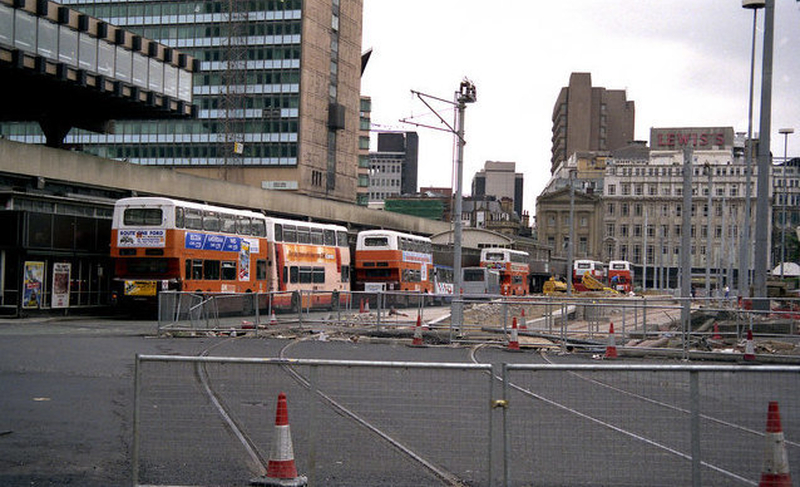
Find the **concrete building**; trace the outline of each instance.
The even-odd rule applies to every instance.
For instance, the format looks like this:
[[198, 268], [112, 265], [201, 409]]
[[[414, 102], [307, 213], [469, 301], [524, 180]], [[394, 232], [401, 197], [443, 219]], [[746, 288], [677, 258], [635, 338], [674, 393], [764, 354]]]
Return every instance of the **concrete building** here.
[[796, 229], [800, 229], [800, 158], [788, 157], [773, 166], [772, 174], [773, 202], [772, 213], [773, 231], [771, 235], [772, 247], [772, 267], [779, 266], [782, 254], [781, 247], [785, 246], [784, 254], [786, 262], [800, 262], [800, 247]]
[[363, 206], [367, 206], [369, 202], [369, 192], [370, 158], [369, 154], [370, 144], [371, 114], [371, 97], [362, 96], [360, 103], [360, 117], [359, 138], [358, 161], [358, 177], [356, 195], [356, 204]]
[[507, 198], [512, 201], [513, 209], [520, 218], [523, 213], [522, 205], [523, 201], [524, 175], [515, 171], [515, 162], [506, 162], [486, 161], [483, 169], [476, 173], [473, 179], [472, 186], [472, 197], [481, 198], [488, 196], [494, 197], [498, 201]]
[[[147, 165], [167, 166], [186, 173], [264, 188], [289, 191], [347, 202], [356, 201], [359, 135], [362, 0], [269, 0], [217, 2], [184, 2], [157, 0], [126, 2], [103, 0], [64, 0], [64, 4], [158, 42], [172, 49], [182, 49], [200, 60], [199, 73], [195, 73], [194, 102], [200, 108], [198, 121], [145, 121], [117, 122], [114, 135], [101, 136], [79, 131], [67, 135], [67, 143], [96, 155]], [[32, 125], [27, 132], [14, 138], [25, 142], [42, 143], [41, 131]]]
[[417, 193], [418, 154], [419, 139], [417, 132], [380, 132], [378, 136], [377, 152], [370, 152], [370, 176], [369, 197], [370, 203], [377, 203], [391, 197], [403, 195], [412, 195]]
[[[739, 258], [740, 236], [745, 221], [745, 160], [743, 156], [743, 140], [736, 141], [731, 127], [711, 127], [707, 128], [651, 129], [650, 154], [646, 159], [637, 158], [611, 157], [606, 170], [603, 217], [603, 247], [600, 256], [603, 261], [614, 259], [631, 261], [637, 268], [637, 282], [647, 273], [647, 287], [677, 287], [681, 253], [681, 235], [685, 230], [691, 233], [691, 265], [695, 276], [704, 275], [708, 264], [718, 289], [727, 284], [733, 288]], [[683, 148], [686, 144], [694, 147], [692, 166], [692, 190], [691, 227], [687, 229], [682, 226], [683, 198]], [[757, 189], [757, 168], [754, 164], [752, 182], [752, 210], [754, 214]], [[746, 247], [752, 253], [754, 247], [752, 243]]]
[[552, 124], [551, 172], [555, 172], [559, 163], [566, 160], [576, 151], [611, 151], [624, 146], [634, 139], [635, 106], [633, 101], [628, 101], [624, 90], [608, 90], [604, 88], [592, 86], [590, 73], [571, 73], [568, 86], [561, 89], [553, 109]]

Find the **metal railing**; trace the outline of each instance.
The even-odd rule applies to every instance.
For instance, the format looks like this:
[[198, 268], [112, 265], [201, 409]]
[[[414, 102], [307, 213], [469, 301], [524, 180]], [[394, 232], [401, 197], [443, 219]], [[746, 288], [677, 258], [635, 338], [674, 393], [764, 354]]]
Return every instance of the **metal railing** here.
[[[513, 297], [481, 295], [459, 296], [464, 305], [463, 323], [452, 324], [449, 305], [453, 296], [398, 292], [341, 292], [332, 302], [330, 293], [304, 291], [291, 293], [246, 293], [242, 294], [162, 292], [159, 296], [158, 334], [246, 334], [258, 336], [273, 329], [273, 324], [308, 330], [329, 328], [364, 334], [377, 333], [410, 337], [418, 319], [425, 328], [425, 333], [440, 342], [508, 342], [515, 319], [523, 345], [560, 348], [562, 352], [578, 351], [597, 352], [607, 345], [613, 328], [617, 346], [627, 353], [673, 353], [685, 359], [691, 354], [741, 355], [748, 330], [752, 331], [763, 353], [800, 357], [800, 300], [785, 299], [780, 302], [784, 309], [758, 312], [739, 307], [735, 300], [713, 299], [682, 299], [669, 296], [616, 297], [596, 296], [591, 297], [537, 296]], [[689, 320], [685, 323], [681, 313], [689, 308]]]
[[779, 405], [789, 469], [800, 472], [800, 405], [796, 397], [800, 382], [800, 367], [760, 366], [504, 364], [500, 365], [416, 362], [374, 362], [140, 355], [136, 359], [133, 433], [133, 485], [241, 485], [264, 475], [276, 435], [276, 400], [281, 391], [287, 395], [293, 458], [299, 473], [308, 476], [310, 486], [367, 485], [416, 486], [420, 485], [481, 486], [538, 485], [756, 485], [763, 470], [762, 460], [773, 442], [765, 439], [768, 403]]

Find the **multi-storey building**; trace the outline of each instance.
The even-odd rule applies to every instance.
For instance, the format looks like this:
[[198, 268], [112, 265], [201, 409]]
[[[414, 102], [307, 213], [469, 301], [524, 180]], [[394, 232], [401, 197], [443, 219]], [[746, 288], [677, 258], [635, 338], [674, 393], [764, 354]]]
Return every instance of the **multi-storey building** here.
[[417, 193], [418, 149], [418, 134], [414, 132], [383, 132], [378, 134], [377, 151], [369, 154], [370, 164], [369, 201], [374, 202], [380, 202], [389, 197], [404, 195], [411, 195]]
[[[694, 128], [690, 129], [651, 129], [651, 150], [648, 159], [612, 158], [606, 170], [603, 219], [604, 232], [602, 260], [630, 260], [647, 274], [647, 287], [677, 287], [682, 248], [681, 239], [683, 232], [690, 232], [691, 246], [688, 250], [694, 274], [703, 274], [708, 266], [718, 282], [717, 289], [734, 282], [723, 278], [733, 279], [738, 267], [741, 232], [745, 225], [746, 169], [741, 142], [735, 148], [733, 128]], [[686, 144], [694, 146], [691, 177], [692, 187], [692, 205], [690, 209], [683, 208], [684, 159], [683, 148]], [[755, 214], [757, 167], [753, 164], [751, 214]], [[683, 211], [691, 211], [691, 227], [683, 228]], [[753, 243], [747, 246], [752, 261]]]
[[[168, 166], [187, 173], [271, 189], [289, 190], [353, 203], [356, 199], [359, 135], [362, 0], [229, 0], [176, 1], [172, 0], [62, 0], [64, 4], [191, 55], [200, 61], [199, 71], [194, 76], [193, 100], [199, 107], [199, 119], [183, 121], [141, 121], [117, 122], [115, 134], [105, 135], [74, 131], [65, 142], [101, 156], [149, 165]], [[42, 135], [33, 125], [30, 132], [21, 137], [22, 141], [42, 142]]]
[[633, 101], [627, 101], [625, 90], [610, 90], [600, 87], [592, 87], [591, 73], [572, 73], [567, 87], [562, 88], [554, 106], [552, 117], [552, 129], [551, 172], [555, 172], [559, 164], [578, 151], [611, 151], [624, 146], [634, 140], [635, 105]]
[[800, 226], [800, 158], [786, 158], [773, 166], [772, 175], [773, 200], [772, 215], [773, 231], [771, 237], [772, 243], [773, 267], [780, 265], [781, 257], [784, 254], [786, 262], [800, 262], [800, 248], [796, 231]]
[[[745, 221], [746, 169], [743, 139], [735, 137], [733, 128], [710, 128], [652, 129], [650, 147], [643, 142], [637, 142], [610, 153], [576, 154], [557, 168], [545, 191], [537, 200], [537, 230], [540, 241], [553, 246], [554, 255], [566, 255], [566, 246], [569, 239], [570, 175], [575, 193], [572, 200], [574, 206], [575, 258], [589, 258], [602, 261], [627, 260], [634, 264], [638, 283], [646, 275], [648, 287], [677, 288], [682, 249], [681, 238], [684, 231], [690, 232], [691, 244], [689, 250], [694, 275], [704, 275], [707, 265], [718, 284], [738, 285], [739, 250]], [[691, 227], [683, 229], [683, 193], [684, 173], [683, 148], [687, 145], [693, 145]], [[758, 169], [753, 163], [751, 181], [751, 215], [755, 215]], [[753, 263], [754, 243], [746, 245]], [[773, 169], [773, 178], [779, 173], [780, 169]], [[773, 214], [780, 206], [771, 207]]]
[[472, 196], [478, 198], [492, 196], [499, 201], [506, 197], [513, 202], [513, 209], [520, 218], [523, 212], [522, 208], [524, 183], [524, 174], [515, 172], [515, 162], [508, 162], [486, 161], [484, 168], [475, 174], [472, 185]]
[[369, 200], [370, 155], [369, 157], [370, 141], [371, 119], [371, 97], [362, 96], [360, 103], [360, 116], [359, 139], [357, 182], [356, 204], [367, 207]]

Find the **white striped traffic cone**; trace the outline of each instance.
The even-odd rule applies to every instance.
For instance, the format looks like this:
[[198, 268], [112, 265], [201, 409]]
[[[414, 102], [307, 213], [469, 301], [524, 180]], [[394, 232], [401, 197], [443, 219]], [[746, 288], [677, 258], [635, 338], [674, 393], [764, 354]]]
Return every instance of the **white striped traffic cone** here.
[[507, 350], [512, 351], [520, 351], [520, 347], [518, 339], [517, 319], [515, 316], [512, 321], [511, 335], [508, 343]]
[[613, 322], [610, 322], [608, 339], [608, 343], [604, 357], [607, 359], [614, 359], [618, 358], [618, 354], [615, 341]]
[[754, 347], [752, 330], [748, 329], [743, 360], [748, 361], [753, 361], [756, 359], [755, 354]]
[[271, 314], [270, 321], [269, 325], [276, 325], [278, 324], [276, 316], [274, 310]]
[[278, 398], [275, 423], [275, 434], [266, 475], [251, 480], [251, 485], [290, 487], [301, 487], [307, 485], [307, 477], [299, 476], [295, 465], [292, 441], [288, 417], [288, 409], [286, 396], [282, 391]]
[[792, 487], [792, 482], [789, 469], [788, 457], [785, 446], [784, 436], [781, 424], [779, 408], [777, 401], [770, 401], [768, 408], [768, 414], [765, 438], [766, 442], [764, 461], [759, 487]]
[[418, 314], [418, 316], [415, 327], [412, 343], [413, 346], [419, 347], [423, 346], [423, 342], [421, 322], [421, 318]]

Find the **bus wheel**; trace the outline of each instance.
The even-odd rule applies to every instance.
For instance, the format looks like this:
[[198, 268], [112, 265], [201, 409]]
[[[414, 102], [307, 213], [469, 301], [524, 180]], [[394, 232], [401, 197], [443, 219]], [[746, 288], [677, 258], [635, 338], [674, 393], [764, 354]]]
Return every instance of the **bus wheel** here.
[[291, 312], [296, 313], [300, 311], [301, 305], [300, 300], [301, 302], [300, 295], [297, 291], [296, 291], [292, 293], [291, 300]]
[[331, 310], [334, 311], [338, 310], [340, 306], [340, 294], [338, 290], [334, 290], [331, 295]]

